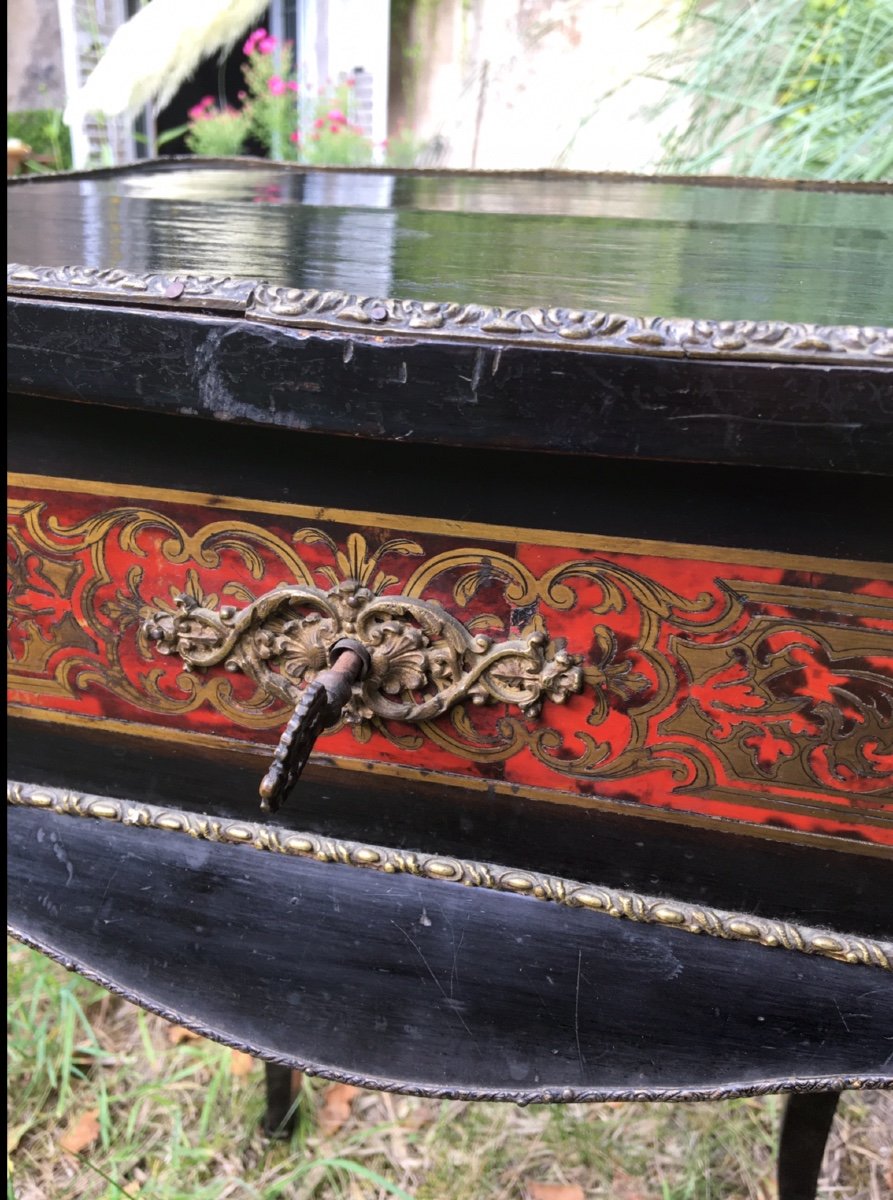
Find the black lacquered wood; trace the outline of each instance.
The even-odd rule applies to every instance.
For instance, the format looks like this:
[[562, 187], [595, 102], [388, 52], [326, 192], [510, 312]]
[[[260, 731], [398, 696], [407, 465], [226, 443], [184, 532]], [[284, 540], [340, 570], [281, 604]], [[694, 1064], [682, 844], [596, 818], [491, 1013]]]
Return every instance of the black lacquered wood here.
[[[634, 812], [601, 811], [527, 798], [520, 789], [510, 796], [360, 771], [341, 770], [323, 760], [307, 769], [286, 810], [264, 821], [276, 828], [295, 828], [325, 835], [512, 866], [738, 912], [753, 913], [885, 940], [893, 939], [893, 913], [888, 902], [891, 872], [889, 855], [862, 856], [843, 846], [809, 847], [711, 828], [644, 818]], [[130, 797], [163, 807], [252, 821], [260, 819], [256, 786], [266, 753], [233, 747], [195, 748], [107, 731], [14, 718], [9, 723], [8, 770], [11, 778], [93, 794]]]
[[399, 1090], [517, 1100], [724, 1094], [832, 1086], [841, 1079], [893, 1084], [888, 1045], [893, 1033], [890, 978], [876, 970], [627, 922], [518, 897], [407, 876], [378, 876], [353, 867], [277, 857], [225, 844], [198, 843], [183, 835], [115, 826], [33, 810], [10, 809], [10, 923], [20, 934], [145, 1004], [261, 1056]]
[[779, 1200], [815, 1200], [819, 1176], [828, 1138], [840, 1096], [836, 1091], [809, 1095], [792, 1095], [787, 1098], [781, 1129], [777, 1172]]
[[347, 435], [375, 441], [703, 462], [888, 474], [893, 450], [893, 369], [888, 364], [843, 366], [719, 361], [493, 344], [486, 347], [455, 341], [363, 333], [318, 333], [258, 324], [238, 318], [12, 297], [8, 302], [8, 385], [11, 391], [164, 414], [270, 426], [284, 430]]
[[288, 1140], [296, 1125], [299, 1099], [294, 1086], [295, 1074], [291, 1068], [277, 1063], [265, 1062], [265, 1086], [266, 1102], [263, 1127], [266, 1136], [276, 1140]]

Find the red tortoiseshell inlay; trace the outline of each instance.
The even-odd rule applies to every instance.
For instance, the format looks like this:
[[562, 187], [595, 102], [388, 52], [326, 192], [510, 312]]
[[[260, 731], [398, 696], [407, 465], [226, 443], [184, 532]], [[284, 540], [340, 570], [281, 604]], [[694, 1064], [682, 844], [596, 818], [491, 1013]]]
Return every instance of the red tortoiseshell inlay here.
[[178, 658], [161, 658], [140, 633], [141, 620], [187, 591], [208, 607], [245, 604], [279, 584], [307, 578], [324, 590], [348, 575], [377, 590], [437, 600], [473, 629], [501, 639], [538, 624], [584, 658], [587, 687], [563, 706], [547, 702], [539, 718], [527, 720], [501, 706], [463, 706], [425, 726], [341, 727], [319, 740], [322, 753], [752, 823], [893, 844], [893, 584], [861, 576], [854, 564], [821, 564], [822, 570], [762, 565], [754, 553], [717, 552], [718, 562], [670, 545], [647, 554], [577, 546], [571, 534], [564, 546], [524, 540], [513, 530], [408, 533], [387, 528], [387, 518], [358, 514], [291, 515], [280, 506], [250, 506], [167, 494], [129, 500], [126, 487], [67, 490], [48, 485], [11, 487], [9, 509], [10, 701], [22, 706], [275, 744], [289, 711], [259, 694], [250, 680], [215, 669], [202, 676], [187, 674]]

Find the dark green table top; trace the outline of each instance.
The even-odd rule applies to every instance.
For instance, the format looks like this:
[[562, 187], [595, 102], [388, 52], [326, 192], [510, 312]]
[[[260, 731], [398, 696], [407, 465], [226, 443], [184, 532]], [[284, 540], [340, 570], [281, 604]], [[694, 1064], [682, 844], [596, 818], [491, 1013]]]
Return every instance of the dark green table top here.
[[86, 177], [44, 177], [8, 186], [8, 261], [43, 266], [121, 267], [134, 272], [201, 271], [374, 296], [516, 307], [559, 306], [646, 315], [865, 325], [893, 325], [893, 190], [833, 190], [601, 177], [316, 171], [259, 162], [178, 161], [140, 165]]

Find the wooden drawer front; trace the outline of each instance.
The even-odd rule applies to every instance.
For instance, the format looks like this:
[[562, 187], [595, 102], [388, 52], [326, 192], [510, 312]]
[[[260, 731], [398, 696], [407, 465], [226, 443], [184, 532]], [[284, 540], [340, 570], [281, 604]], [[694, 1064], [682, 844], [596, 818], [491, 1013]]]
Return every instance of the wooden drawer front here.
[[342, 764], [392, 772], [423, 770], [476, 789], [517, 790], [577, 803], [632, 805], [813, 835], [834, 834], [891, 846], [893, 837], [893, 568], [865, 564], [480, 526], [29, 476], [13, 476], [9, 493], [11, 652], [8, 699], [21, 712], [46, 720], [93, 721], [195, 741], [223, 738], [273, 746], [290, 712], [282, 703], [263, 696], [248, 678], [219, 669], [192, 675], [177, 658], [159, 656], [140, 628], [148, 614], [173, 610], [176, 593], [187, 593], [208, 607], [243, 606], [282, 583], [304, 582], [325, 590], [351, 576], [378, 593], [409, 595], [439, 602], [474, 632], [505, 639], [537, 626], [582, 658], [586, 686], [563, 705], [547, 701], [539, 717], [527, 718], [501, 705], [461, 705], [431, 722], [343, 725], [319, 740], [319, 752]]

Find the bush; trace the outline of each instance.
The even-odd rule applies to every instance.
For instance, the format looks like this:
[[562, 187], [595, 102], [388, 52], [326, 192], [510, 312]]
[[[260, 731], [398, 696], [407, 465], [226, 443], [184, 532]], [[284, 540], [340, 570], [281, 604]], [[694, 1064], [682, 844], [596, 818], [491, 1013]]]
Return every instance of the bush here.
[[58, 171], [70, 169], [72, 164], [70, 140], [67, 129], [62, 122], [62, 112], [58, 109], [38, 109], [7, 113], [7, 139], [16, 138], [30, 146], [34, 156], [46, 161], [36, 165], [32, 157], [28, 166]]
[[663, 167], [671, 171], [699, 173], [720, 169], [734, 174], [814, 179], [881, 180], [893, 175], [893, 0], [717, 0], [706, 7], [690, 4], [680, 29], [677, 48], [660, 63], [656, 74], [691, 99], [690, 121], [667, 140]]

